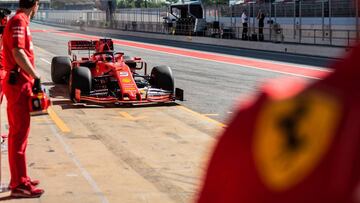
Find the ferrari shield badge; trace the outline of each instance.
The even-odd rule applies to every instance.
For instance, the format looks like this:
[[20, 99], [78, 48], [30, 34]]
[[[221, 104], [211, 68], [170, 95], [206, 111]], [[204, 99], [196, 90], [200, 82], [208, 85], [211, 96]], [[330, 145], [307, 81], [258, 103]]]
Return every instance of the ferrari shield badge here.
[[122, 79], [122, 82], [126, 83], [130, 83], [131, 81], [131, 79], [129, 78], [126, 78]]
[[274, 101], [270, 101], [264, 104], [257, 120], [253, 146], [253, 153], [255, 164], [261, 180], [268, 189], [275, 191], [283, 191], [297, 184], [307, 177], [316, 167], [328, 151], [336, 132], [339, 121], [340, 113], [341, 109], [337, 99], [329, 95], [318, 92], [308, 92], [300, 96], [286, 100]]

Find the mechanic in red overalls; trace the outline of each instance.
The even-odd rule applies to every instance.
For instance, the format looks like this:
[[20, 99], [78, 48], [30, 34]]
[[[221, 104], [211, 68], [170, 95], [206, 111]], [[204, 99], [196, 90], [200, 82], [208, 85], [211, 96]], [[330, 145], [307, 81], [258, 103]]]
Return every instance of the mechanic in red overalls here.
[[4, 67], [7, 72], [5, 77], [4, 88], [4, 92], [8, 102], [7, 109], [9, 127], [8, 146], [9, 162], [11, 177], [10, 183], [11, 197], [25, 197], [29, 198], [36, 197], [40, 197], [45, 191], [35, 187], [40, 181], [30, 179], [27, 174], [26, 158], [25, 155], [30, 127], [30, 122], [29, 101], [34, 79], [40, 79], [40, 75], [35, 69], [33, 47], [29, 26], [30, 19], [34, 16], [37, 11], [39, 4], [39, 0], [19, 0], [19, 9], [13, 17], [8, 22], [3, 35], [3, 45]]
[[3, 59], [2, 52], [2, 37], [4, 29], [8, 21], [8, 15], [10, 15], [11, 11], [5, 8], [0, 8], [0, 103], [1, 105], [3, 93], [2, 82], [4, 80], [5, 74], [4, 68], [2, 63]]
[[236, 114], [231, 123], [219, 140], [211, 159], [202, 189], [197, 202], [202, 203], [308, 203], [360, 203], [360, 53], [360, 44], [345, 60], [337, 62], [334, 66], [335, 71], [324, 78], [309, 86], [302, 81], [295, 81], [291, 78], [287, 81], [279, 80], [265, 85], [259, 98], [255, 99], [248, 103]]

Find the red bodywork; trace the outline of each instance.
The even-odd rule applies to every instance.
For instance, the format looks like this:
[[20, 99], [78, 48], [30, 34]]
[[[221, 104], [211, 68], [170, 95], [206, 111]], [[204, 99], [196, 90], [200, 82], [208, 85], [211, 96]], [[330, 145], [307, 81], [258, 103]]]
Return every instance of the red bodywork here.
[[[84, 41], [86, 40], [69, 41], [68, 46], [69, 55], [72, 55], [72, 68], [76, 68], [85, 64], [90, 63], [95, 67], [90, 68], [92, 78], [97, 78], [105, 76], [111, 76], [112, 80], [116, 80], [121, 92], [119, 97], [110, 96], [100, 97], [102, 96], [86, 95], [82, 94], [80, 90], [76, 89], [75, 94], [75, 100], [78, 102], [83, 101], [87, 101], [99, 103], [137, 103], [170, 102], [175, 101], [175, 97], [174, 92], [164, 93], [160, 95], [148, 95], [143, 89], [139, 89], [133, 77], [137, 70], [143, 70], [146, 77], [147, 75], [147, 63], [137, 57], [131, 59], [132, 62], [137, 64], [136, 67], [130, 67], [126, 64], [126, 60], [124, 58], [124, 53], [120, 52], [113, 52], [113, 44], [111, 39], [101, 39], [98, 41]], [[74, 50], [88, 50], [88, 57], [82, 57], [80, 61], [77, 59], [77, 55], [72, 54]], [[109, 53], [113, 53], [110, 58]]]
[[308, 81], [297, 81], [292, 78], [285, 80], [277, 80], [266, 85], [258, 98], [254, 99], [246, 105], [241, 105], [241, 109], [234, 116], [230, 124], [219, 140], [211, 159], [197, 203], [216, 203], [220, 202], [233, 203], [261, 203], [265, 202], [270, 203], [353, 203], [360, 202], [360, 141], [359, 137], [360, 69], [360, 43], [345, 60], [340, 60], [332, 67], [335, 71], [323, 79], [309, 85]]

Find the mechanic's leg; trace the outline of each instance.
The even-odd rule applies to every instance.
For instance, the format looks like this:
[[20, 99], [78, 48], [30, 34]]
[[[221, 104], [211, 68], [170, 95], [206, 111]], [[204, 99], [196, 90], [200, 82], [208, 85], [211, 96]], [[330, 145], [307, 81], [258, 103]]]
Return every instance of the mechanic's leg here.
[[12, 179], [12, 177], [17, 177], [16, 170], [14, 170], [12, 169], [14, 165], [13, 163], [12, 165], [12, 160], [10, 154], [14, 154], [12, 153], [13, 149], [12, 144], [10, 144], [10, 142], [13, 141], [9, 138], [14, 136], [9, 136], [13, 134], [13, 127], [12, 127], [14, 122], [13, 119], [13, 114], [10, 112], [12, 111], [10, 107], [9, 109], [9, 104], [7, 104], [7, 114], [9, 127], [8, 138], [8, 158], [11, 176], [10, 177], [10, 182], [9, 186], [11, 190], [14, 187], [11, 185]]
[[9, 121], [8, 152], [11, 175], [10, 188], [14, 188], [19, 185], [26, 182], [29, 179], [27, 175], [26, 163], [26, 159], [25, 154], [27, 144], [27, 140], [29, 133], [30, 123], [30, 119], [28, 101], [28, 95], [20, 92], [20, 95], [16, 101], [12, 100], [11, 95], [7, 94], [8, 98], [10, 96], [8, 104], [8, 109], [7, 109]]

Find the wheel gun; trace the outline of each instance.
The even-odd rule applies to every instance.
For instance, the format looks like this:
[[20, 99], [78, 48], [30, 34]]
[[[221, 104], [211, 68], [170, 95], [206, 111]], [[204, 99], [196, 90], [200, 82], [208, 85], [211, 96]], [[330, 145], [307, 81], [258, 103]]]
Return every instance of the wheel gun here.
[[35, 115], [40, 115], [47, 114], [47, 110], [48, 108], [51, 104], [50, 100], [47, 96], [47, 95], [44, 88], [43, 90], [40, 81], [40, 79], [35, 79], [34, 84], [32, 89], [32, 93], [30, 99], [29, 105], [30, 111], [30, 115], [34, 116]]

